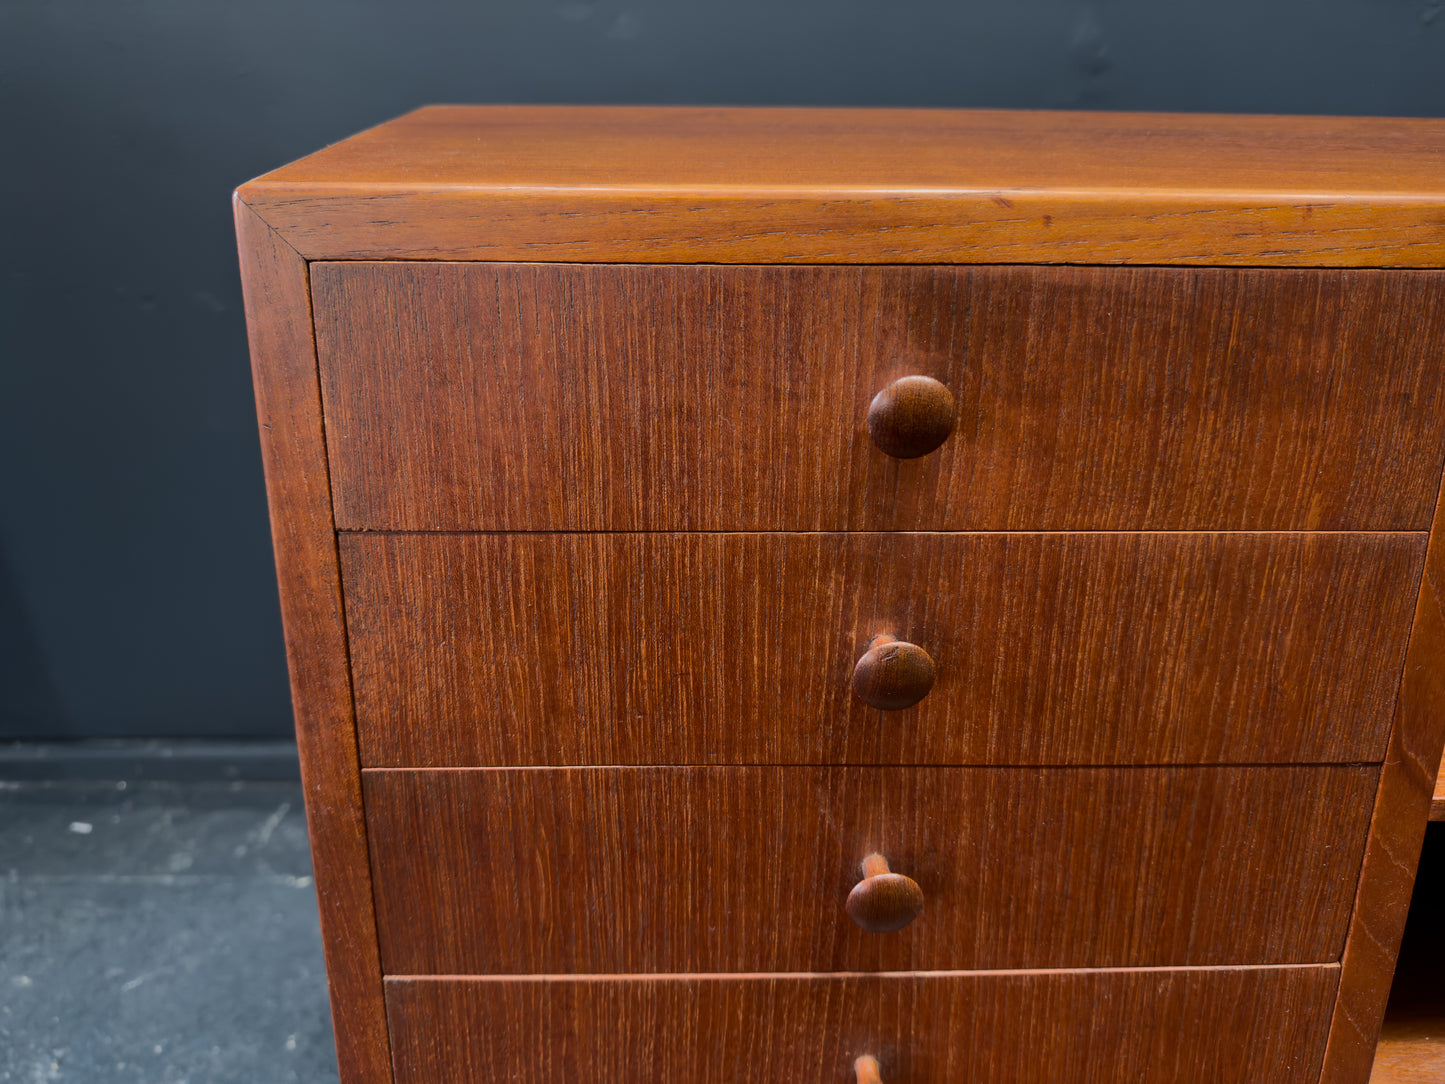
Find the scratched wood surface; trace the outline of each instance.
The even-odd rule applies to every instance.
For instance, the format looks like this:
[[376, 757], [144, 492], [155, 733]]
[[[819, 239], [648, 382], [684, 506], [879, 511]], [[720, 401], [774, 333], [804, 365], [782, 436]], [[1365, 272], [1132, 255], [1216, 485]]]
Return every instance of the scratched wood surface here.
[[332, 520], [305, 261], [245, 206], [236, 204], [235, 213], [247, 323], [297, 739], [339, 1070], [345, 1084], [388, 1084], [392, 1080], [370, 878], [336, 546]]
[[[363, 777], [384, 968], [387, 974], [668, 973], [1154, 966], [1333, 962], [1342, 948], [1378, 770], [1376, 766], [1188, 769], [628, 768], [437, 771], [369, 770]], [[924, 890], [924, 914], [896, 934], [867, 933], [853, 926], [843, 908], [865, 856], [876, 851]]]
[[1314, 1084], [1337, 977], [1335, 967], [897, 976], [682, 977], [653, 981], [608, 977], [577, 981], [547, 979], [486, 981], [387, 980], [388, 1013], [395, 1033], [397, 1084], [433, 1084], [438, 1081], [504, 1080], [527, 1084], [687, 1081], [691, 1084], [730, 1084], [739, 1080], [831, 1084], [852, 1081], [852, 1060], [864, 1052], [879, 1058], [883, 1081], [901, 1084], [1254, 1084]]
[[[370, 766], [775, 763], [1138, 763], [1378, 761], [1383, 757], [1424, 553], [1424, 534], [883, 534], [707, 534], [473, 535], [345, 534], [340, 541], [363, 764]], [[853, 695], [852, 667], [880, 632], [917, 643], [935, 660], [936, 683], [924, 701], [902, 711], [876, 711]]]
[[[340, 528], [488, 530], [935, 530], [1428, 529], [1445, 447], [1445, 393], [1436, 371], [1445, 328], [1445, 273], [1063, 268], [805, 268], [349, 263], [311, 266], [337, 524]], [[957, 430], [935, 454], [897, 461], [871, 445], [865, 421], [870, 400], [887, 382], [913, 372], [947, 383], [960, 405]]]
[[1220, 116], [1088, 112], [439, 106], [423, 109], [340, 143], [241, 187], [239, 194], [308, 258], [867, 263], [1186, 263], [1425, 267], [1445, 265], [1440, 211], [1445, 202], [1445, 121], [1420, 119]]

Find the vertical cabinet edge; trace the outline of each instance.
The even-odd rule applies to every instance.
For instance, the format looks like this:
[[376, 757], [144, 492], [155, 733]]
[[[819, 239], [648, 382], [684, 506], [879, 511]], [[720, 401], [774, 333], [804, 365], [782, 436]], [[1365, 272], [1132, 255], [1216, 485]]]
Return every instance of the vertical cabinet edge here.
[[392, 1074], [360, 785], [360, 774], [320, 395], [306, 260], [237, 196], [234, 205], [248, 335], [300, 760], [340, 1074], [342, 1084], [391, 1084]]
[[1445, 731], [1445, 563], [1445, 490], [1442, 486], [1434, 515], [1390, 740], [1376, 798], [1353, 914], [1341, 963], [1341, 979], [1321, 1076], [1321, 1084], [1368, 1084], [1414, 885], [1416, 872], [1430, 810]]

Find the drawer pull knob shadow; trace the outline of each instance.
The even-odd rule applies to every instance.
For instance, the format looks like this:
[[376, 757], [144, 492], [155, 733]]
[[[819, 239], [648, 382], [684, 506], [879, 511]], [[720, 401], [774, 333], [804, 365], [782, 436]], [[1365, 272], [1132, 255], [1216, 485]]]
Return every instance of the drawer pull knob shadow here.
[[873, 639], [867, 651], [856, 664], [853, 676], [853, 687], [857, 696], [872, 707], [884, 710], [898, 710], [912, 706], [924, 698], [934, 685], [935, 667], [932, 659], [924, 649], [914, 644], [881, 634]]
[[956, 411], [954, 396], [944, 384], [928, 376], [912, 375], [895, 380], [876, 394], [868, 410], [868, 426], [872, 442], [887, 455], [901, 459], [918, 458], [935, 450], [949, 437], [955, 427]]
[[856, 1059], [854, 1065], [856, 1077], [856, 1084], [882, 1084], [882, 1079], [880, 1073], [879, 1064], [876, 1058], [870, 1055], [864, 1055]]
[[867, 932], [895, 932], [910, 924], [923, 911], [924, 899], [920, 886], [909, 877], [891, 872], [887, 860], [877, 853], [866, 856], [862, 864], [863, 879], [851, 891], [845, 904], [850, 920]]

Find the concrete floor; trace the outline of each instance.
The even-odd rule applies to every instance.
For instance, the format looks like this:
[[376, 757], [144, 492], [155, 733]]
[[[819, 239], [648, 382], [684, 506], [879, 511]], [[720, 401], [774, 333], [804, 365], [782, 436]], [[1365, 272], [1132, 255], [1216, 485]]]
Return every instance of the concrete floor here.
[[291, 783], [0, 783], [0, 1082], [135, 1082], [139, 1084], [325, 1084], [337, 1079], [300, 787]]

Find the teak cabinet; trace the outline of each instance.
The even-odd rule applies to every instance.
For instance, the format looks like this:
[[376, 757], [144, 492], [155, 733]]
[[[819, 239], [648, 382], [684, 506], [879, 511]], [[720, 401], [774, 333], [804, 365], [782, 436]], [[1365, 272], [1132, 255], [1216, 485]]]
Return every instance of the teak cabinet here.
[[1445, 732], [1440, 486], [1445, 457], [1445, 121], [865, 110], [432, 107], [371, 130], [241, 187], [235, 203], [272, 521], [342, 1081], [347, 1083], [696, 1081], [1364, 1084], [1368, 1078]]

